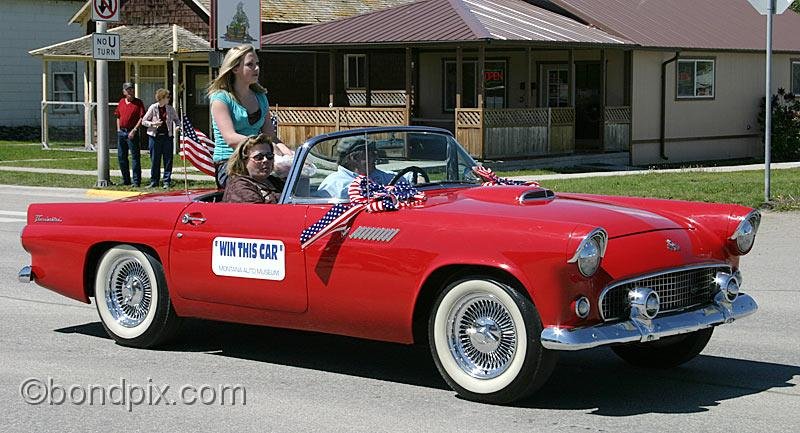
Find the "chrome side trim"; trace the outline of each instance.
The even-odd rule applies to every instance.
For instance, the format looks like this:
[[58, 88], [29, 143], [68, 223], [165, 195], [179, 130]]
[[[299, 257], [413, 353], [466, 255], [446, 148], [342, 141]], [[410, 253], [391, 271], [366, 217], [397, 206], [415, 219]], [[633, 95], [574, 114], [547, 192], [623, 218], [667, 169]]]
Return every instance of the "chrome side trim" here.
[[360, 226], [351, 233], [349, 237], [353, 239], [370, 240], [370, 241], [389, 242], [399, 231], [399, 229], [386, 228], [374, 227]]
[[626, 321], [609, 324], [601, 324], [589, 327], [573, 329], [562, 329], [556, 326], [546, 327], [540, 335], [542, 347], [552, 350], [574, 351], [612, 344], [646, 342], [670, 336], [688, 333], [715, 326], [732, 322], [755, 313], [758, 307], [754, 299], [747, 294], [741, 294], [732, 302], [727, 302], [720, 296], [716, 297], [713, 304], [701, 308], [663, 316], [659, 316], [651, 320], [644, 320], [638, 317], [632, 317]]
[[32, 271], [32, 267], [30, 266], [25, 266], [19, 271], [18, 276], [19, 283], [20, 282], [25, 283], [29, 283], [33, 281], [34, 279], [34, 275]]
[[603, 302], [606, 295], [609, 291], [621, 285], [628, 284], [637, 281], [660, 276], [672, 273], [676, 273], [698, 269], [711, 268], [727, 268], [729, 273], [731, 272], [731, 268], [729, 264], [716, 263], [706, 263], [702, 264], [699, 264], [667, 269], [667, 270], [650, 273], [623, 280], [617, 281], [603, 289], [598, 299], [598, 307], [600, 310], [601, 319], [606, 320], [602, 310]]

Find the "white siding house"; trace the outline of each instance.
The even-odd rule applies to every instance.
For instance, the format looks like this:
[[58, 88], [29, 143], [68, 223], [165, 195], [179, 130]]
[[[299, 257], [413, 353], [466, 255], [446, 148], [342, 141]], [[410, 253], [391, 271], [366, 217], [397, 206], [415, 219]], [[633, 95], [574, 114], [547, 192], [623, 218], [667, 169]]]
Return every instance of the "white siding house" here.
[[[3, 36], [0, 40], [0, 111], [0, 127], [30, 126], [38, 129], [41, 123], [42, 80], [42, 61], [27, 53], [33, 49], [81, 36], [84, 30], [79, 25], [68, 25], [65, 18], [73, 15], [85, 2], [78, 0], [3, 0], [0, 4], [0, 26], [3, 30]], [[56, 62], [48, 75], [48, 100], [81, 101], [83, 93], [82, 79], [83, 73], [82, 66], [74, 62]], [[71, 117], [80, 116], [76, 107], [51, 108], [50, 121], [56, 126]]]

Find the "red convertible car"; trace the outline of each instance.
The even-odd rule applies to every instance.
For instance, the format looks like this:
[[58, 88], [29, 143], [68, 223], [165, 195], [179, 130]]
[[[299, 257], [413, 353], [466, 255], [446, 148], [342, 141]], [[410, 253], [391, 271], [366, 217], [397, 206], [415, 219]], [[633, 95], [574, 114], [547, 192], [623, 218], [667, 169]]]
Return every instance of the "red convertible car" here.
[[137, 347], [157, 346], [172, 337], [183, 318], [191, 317], [331, 333], [392, 342], [428, 344], [441, 375], [458, 394], [477, 401], [503, 403], [521, 399], [543, 385], [554, 367], [559, 352], [609, 345], [625, 362], [662, 369], [686, 362], [702, 352], [716, 327], [756, 312], [756, 301], [740, 291], [739, 257], [752, 249], [761, 214], [743, 206], [580, 194], [557, 194], [537, 184], [507, 181], [478, 166], [448, 131], [421, 126], [354, 130], [317, 136], [299, 147], [278, 204], [221, 203], [222, 191], [212, 190], [154, 194], [101, 203], [31, 204], [21, 243], [31, 255], [31, 265], [23, 268], [18, 277], [87, 304], [93, 297], [103, 326], [118, 344]]

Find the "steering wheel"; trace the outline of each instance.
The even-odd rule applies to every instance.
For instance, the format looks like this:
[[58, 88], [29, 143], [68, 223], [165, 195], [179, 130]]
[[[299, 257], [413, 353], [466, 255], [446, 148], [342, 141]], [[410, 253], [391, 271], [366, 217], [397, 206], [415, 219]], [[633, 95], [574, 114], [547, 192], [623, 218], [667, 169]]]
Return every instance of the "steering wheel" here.
[[430, 181], [429, 175], [421, 168], [417, 166], [408, 166], [397, 173], [393, 178], [387, 185], [395, 185], [405, 174], [412, 173], [414, 174], [412, 178], [412, 184], [418, 184], [418, 175], [421, 175], [425, 182], [425, 183], [429, 183]]

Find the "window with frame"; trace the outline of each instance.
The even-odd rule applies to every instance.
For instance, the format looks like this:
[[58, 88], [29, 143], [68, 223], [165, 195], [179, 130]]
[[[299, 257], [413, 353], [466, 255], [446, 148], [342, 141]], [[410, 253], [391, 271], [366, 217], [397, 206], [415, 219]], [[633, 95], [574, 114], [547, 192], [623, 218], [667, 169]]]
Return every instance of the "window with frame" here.
[[791, 92], [797, 96], [800, 96], [800, 60], [796, 60], [791, 62]]
[[366, 55], [362, 54], [345, 54], [345, 85], [346, 89], [366, 89], [366, 79], [365, 75], [366, 69]]
[[[507, 104], [506, 91], [507, 87], [506, 60], [487, 60], [484, 64], [484, 104], [486, 108], [505, 108]], [[461, 108], [477, 108], [478, 77], [476, 60], [463, 60], [462, 65], [462, 91]], [[444, 99], [443, 108], [445, 112], [453, 112], [456, 106], [457, 80], [457, 62], [453, 60], [444, 60]]]
[[570, 106], [569, 65], [562, 63], [542, 64], [540, 70], [540, 83], [541, 106], [551, 108]]
[[[72, 102], [76, 101], [77, 92], [76, 71], [76, 64], [73, 62], [54, 62], [52, 65], [51, 82], [52, 84], [51, 93], [53, 101]], [[77, 111], [77, 106], [65, 104], [53, 105], [53, 112], [59, 112], [63, 113], [68, 112], [73, 113]]]
[[[139, 63], [138, 88], [136, 96], [143, 101], [146, 105], [155, 102], [155, 91], [160, 88], [167, 88], [167, 71], [166, 64], [151, 64]], [[131, 64], [129, 69], [130, 73], [129, 76], [132, 77], [136, 76], [135, 71], [135, 64]], [[128, 81], [134, 81], [129, 79]]]
[[711, 59], [679, 59], [677, 62], [676, 93], [676, 97], [680, 99], [714, 98], [715, 94], [715, 60]]

